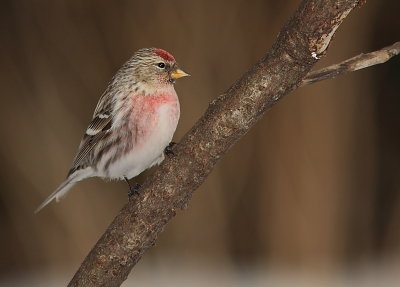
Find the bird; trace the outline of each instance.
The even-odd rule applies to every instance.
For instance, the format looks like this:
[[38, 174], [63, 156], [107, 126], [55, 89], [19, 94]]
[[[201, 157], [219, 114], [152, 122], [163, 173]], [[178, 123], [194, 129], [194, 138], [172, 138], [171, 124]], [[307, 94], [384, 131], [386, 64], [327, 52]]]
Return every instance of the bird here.
[[149, 168], [162, 162], [165, 156], [164, 151], [169, 147], [180, 116], [180, 106], [178, 97], [174, 87], [175, 79], [190, 76], [179, 67], [174, 57], [168, 52], [159, 48], [143, 48], [136, 51], [133, 55], [116, 73], [99, 99], [91, 120], [84, 134], [71, 167], [64, 182], [40, 204], [34, 213], [37, 213], [53, 200], [59, 201], [72, 187], [77, 182], [90, 177], [99, 177], [105, 179], [125, 180], [128, 184], [131, 192], [137, 192], [138, 185], [131, 186], [129, 180]]

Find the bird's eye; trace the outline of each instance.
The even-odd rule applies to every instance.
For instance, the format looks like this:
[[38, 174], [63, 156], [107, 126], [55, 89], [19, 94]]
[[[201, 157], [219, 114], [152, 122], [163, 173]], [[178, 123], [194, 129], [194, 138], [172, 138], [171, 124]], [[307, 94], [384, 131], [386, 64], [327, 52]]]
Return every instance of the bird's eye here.
[[165, 68], [165, 63], [161, 62], [157, 64], [158, 67], [162, 69]]

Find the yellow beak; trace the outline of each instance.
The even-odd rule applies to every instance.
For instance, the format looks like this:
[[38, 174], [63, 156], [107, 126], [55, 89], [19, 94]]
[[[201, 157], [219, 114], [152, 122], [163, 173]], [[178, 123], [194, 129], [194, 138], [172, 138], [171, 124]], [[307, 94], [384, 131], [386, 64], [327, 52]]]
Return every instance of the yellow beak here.
[[171, 78], [176, 79], [183, 77], [189, 76], [191, 76], [182, 70], [178, 68], [176, 69], [173, 71], [172, 70], [171, 77]]

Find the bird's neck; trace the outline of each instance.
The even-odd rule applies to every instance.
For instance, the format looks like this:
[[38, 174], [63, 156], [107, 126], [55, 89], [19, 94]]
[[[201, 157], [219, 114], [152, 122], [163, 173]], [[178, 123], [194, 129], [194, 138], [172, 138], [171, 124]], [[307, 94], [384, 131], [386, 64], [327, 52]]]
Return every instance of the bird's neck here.
[[145, 82], [139, 82], [135, 88], [135, 93], [143, 94], [145, 96], [150, 96], [158, 94], [173, 93], [175, 93], [174, 87], [171, 83], [153, 84]]

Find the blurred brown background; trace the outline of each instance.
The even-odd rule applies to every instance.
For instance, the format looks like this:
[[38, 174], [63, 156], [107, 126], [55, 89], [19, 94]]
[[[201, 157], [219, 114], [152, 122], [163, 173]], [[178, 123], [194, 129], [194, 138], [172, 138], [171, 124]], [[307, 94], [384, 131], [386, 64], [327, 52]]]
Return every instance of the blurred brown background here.
[[[140, 47], [161, 47], [171, 52], [192, 77], [177, 82], [176, 86], [181, 102], [182, 117], [175, 138], [177, 142], [202, 114], [211, 100], [221, 93], [268, 50], [283, 24], [301, 1], [179, 1], [72, 1], [63, 0], [51, 1], [1, 0], [0, 5], [0, 74], [2, 107], [0, 117], [1, 140], [0, 206], [1, 233], [0, 244], [0, 283], [26, 276], [40, 276], [43, 287], [56, 274], [63, 274], [63, 286], [127, 199], [127, 188], [124, 182], [106, 182], [94, 178], [80, 183], [58, 204], [53, 203], [35, 216], [32, 211], [64, 179], [84, 130], [90, 119], [97, 100], [115, 71]], [[354, 270], [357, 266], [372, 265], [374, 270], [391, 266], [400, 259], [400, 112], [400, 59], [396, 58], [388, 63], [297, 90], [274, 107], [230, 152], [217, 166], [206, 182], [195, 194], [188, 209], [178, 214], [130, 276], [132, 280], [149, 273], [145, 280], [189, 266], [207, 266], [215, 276], [222, 270], [257, 270], [267, 273], [277, 269], [287, 272], [305, 272], [311, 276]], [[339, 29], [326, 57], [317, 65], [321, 67], [400, 41], [400, 1], [371, 1], [352, 12]], [[195, 267], [192, 272], [201, 274], [202, 269]]]

